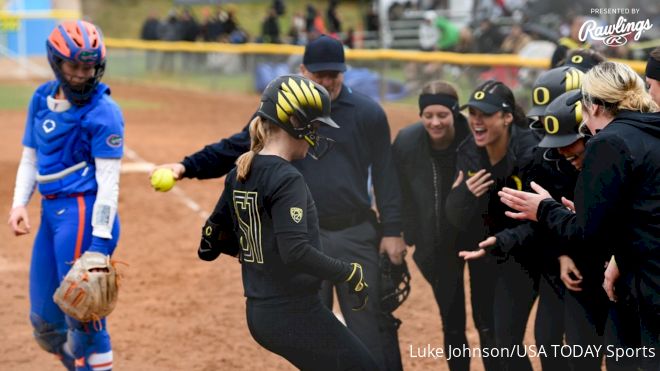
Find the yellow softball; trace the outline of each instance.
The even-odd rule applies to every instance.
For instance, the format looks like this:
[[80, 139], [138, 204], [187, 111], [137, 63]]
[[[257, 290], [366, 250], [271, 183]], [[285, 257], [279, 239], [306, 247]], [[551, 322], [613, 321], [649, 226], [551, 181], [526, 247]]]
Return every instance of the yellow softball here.
[[151, 179], [151, 184], [153, 188], [157, 191], [162, 192], [166, 192], [173, 188], [175, 182], [174, 175], [172, 170], [167, 168], [162, 168], [153, 172]]

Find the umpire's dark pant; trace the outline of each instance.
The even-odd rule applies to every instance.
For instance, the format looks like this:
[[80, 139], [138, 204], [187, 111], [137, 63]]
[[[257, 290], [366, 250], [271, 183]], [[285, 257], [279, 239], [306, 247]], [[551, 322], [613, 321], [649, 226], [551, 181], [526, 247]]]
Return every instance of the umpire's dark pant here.
[[[339, 230], [333, 231], [321, 228], [320, 232], [323, 251], [328, 255], [349, 262], [357, 262], [361, 264], [364, 270], [366, 282], [369, 286], [369, 299], [365, 309], [359, 312], [351, 311], [357, 304], [357, 299], [348, 293], [347, 285], [341, 284], [336, 286], [337, 295], [341, 311], [348, 327], [365, 345], [378, 364], [378, 369], [391, 371], [402, 370], [401, 360], [396, 327], [381, 313], [379, 295], [380, 291], [379, 252], [380, 237], [375, 225], [371, 221], [367, 220], [355, 226]], [[330, 308], [332, 307], [332, 283], [324, 281], [321, 295], [324, 303]]]

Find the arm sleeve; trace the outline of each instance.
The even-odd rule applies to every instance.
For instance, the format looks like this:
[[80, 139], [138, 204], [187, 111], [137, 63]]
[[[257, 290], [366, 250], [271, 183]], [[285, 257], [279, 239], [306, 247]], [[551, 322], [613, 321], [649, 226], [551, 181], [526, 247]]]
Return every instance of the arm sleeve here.
[[[307, 273], [336, 282], [346, 277], [350, 268], [349, 264], [327, 256], [310, 244], [308, 233], [308, 223], [307, 208], [309, 193], [302, 175], [293, 173], [283, 178], [271, 198], [270, 207], [273, 223], [273, 229], [277, 239], [279, 252], [283, 263], [301, 272]], [[294, 218], [291, 209], [298, 209], [301, 213], [300, 218]]]
[[17, 172], [12, 207], [25, 206], [27, 205], [33, 193], [36, 186], [37, 165], [36, 160], [36, 149], [24, 146], [22, 155]]
[[515, 227], [503, 230], [495, 235], [497, 242], [492, 253], [498, 256], [508, 256], [513, 252], [515, 255], [515, 249], [524, 246], [524, 248], [529, 248], [535, 237], [536, 232], [534, 223], [530, 222], [526, 222]]
[[390, 130], [388, 122], [383, 110], [377, 106], [378, 111], [370, 118], [374, 126], [371, 131], [372, 148], [372, 174], [377, 207], [379, 212], [379, 216], [383, 229], [383, 236], [388, 237], [401, 235], [401, 200], [400, 188], [394, 163], [392, 157]]
[[119, 189], [119, 183], [121, 163], [121, 159], [113, 159], [95, 158], [96, 170], [95, 176], [98, 186], [97, 196], [93, 207], [92, 218], [92, 244], [89, 250], [105, 253], [112, 247], [112, 231], [117, 212]]
[[447, 197], [445, 208], [447, 218], [453, 226], [462, 231], [466, 231], [470, 226], [470, 221], [477, 216], [477, 211], [479, 208], [479, 199], [470, 192], [464, 180], [460, 185], [450, 191]]
[[415, 211], [413, 205], [412, 190], [405, 174], [405, 165], [404, 156], [400, 147], [402, 145], [397, 136], [392, 148], [393, 159], [396, 166], [398, 178], [400, 181], [402, 204], [402, 224], [405, 243], [410, 246], [414, 245], [417, 232], [417, 225], [415, 222]]
[[319, 250], [310, 245], [306, 234], [298, 232], [279, 232], [276, 236], [280, 254], [284, 264], [293, 269], [300, 272], [316, 276], [324, 280], [328, 280], [332, 282], [343, 282], [347, 278], [351, 271], [351, 264], [328, 256]]
[[202, 179], [218, 178], [228, 173], [234, 166], [236, 159], [241, 155], [250, 150], [250, 144], [249, 127], [245, 126], [241, 132], [235, 134], [228, 138], [224, 139], [217, 143], [205, 146], [205, 148], [187, 157], [181, 162], [185, 168], [184, 177]]

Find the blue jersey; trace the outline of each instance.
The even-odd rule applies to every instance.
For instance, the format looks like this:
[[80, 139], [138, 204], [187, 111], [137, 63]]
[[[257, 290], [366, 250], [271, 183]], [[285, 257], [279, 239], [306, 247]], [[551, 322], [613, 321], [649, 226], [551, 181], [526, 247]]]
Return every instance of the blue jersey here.
[[29, 109], [22, 145], [36, 149], [38, 174], [42, 177], [59, 173], [78, 165], [79, 169], [55, 180], [39, 183], [39, 190], [42, 195], [62, 196], [78, 193], [93, 193], [97, 191], [94, 158], [121, 158], [123, 153], [124, 121], [119, 107], [110, 96], [110, 91], [107, 85], [99, 83], [94, 95], [86, 105], [80, 106], [73, 105], [65, 112], [52, 112], [47, 105], [47, 96], [54, 96], [59, 84], [55, 80], [41, 85], [33, 95]]

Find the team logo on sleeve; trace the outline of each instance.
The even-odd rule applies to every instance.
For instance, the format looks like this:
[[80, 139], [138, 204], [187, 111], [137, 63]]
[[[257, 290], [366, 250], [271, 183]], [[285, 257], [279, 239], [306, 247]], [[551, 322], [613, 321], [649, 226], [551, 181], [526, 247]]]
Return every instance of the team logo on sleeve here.
[[114, 148], [117, 148], [121, 146], [123, 142], [123, 138], [120, 135], [116, 134], [111, 134], [106, 140], [107, 145]]
[[301, 219], [302, 221], [303, 214], [303, 210], [300, 208], [296, 207], [292, 207], [291, 209], [290, 207], [290, 213], [292, 220], [296, 223], [300, 223]]

